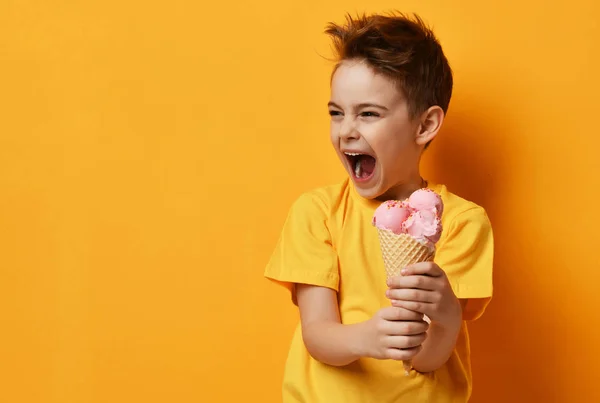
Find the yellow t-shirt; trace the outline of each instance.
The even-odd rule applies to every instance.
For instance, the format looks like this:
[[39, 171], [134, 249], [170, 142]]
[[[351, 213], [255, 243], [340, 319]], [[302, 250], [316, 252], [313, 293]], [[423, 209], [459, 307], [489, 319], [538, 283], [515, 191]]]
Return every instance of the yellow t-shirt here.
[[[442, 185], [430, 185], [442, 198], [444, 204], [442, 236], [437, 245], [435, 262], [446, 272], [457, 298], [468, 299], [463, 324], [455, 350], [447, 363], [435, 372], [423, 374], [412, 371], [411, 375], [405, 377], [401, 361], [363, 358], [349, 365], [341, 367], [328, 366], [312, 358], [303, 344], [300, 323], [296, 329], [287, 360], [283, 385], [283, 402], [330, 403], [365, 403], [418, 402], [453, 403], [466, 402], [470, 396], [472, 383], [467, 321], [477, 319], [484, 311], [492, 295], [493, 236], [491, 226], [484, 209], [451, 193]], [[379, 202], [366, 199], [358, 195], [351, 181], [347, 179], [340, 184], [312, 190], [300, 196], [291, 208], [275, 250], [265, 272], [266, 277], [288, 288], [295, 304], [294, 283], [302, 283], [328, 287], [337, 291], [342, 323], [351, 324], [368, 320], [380, 309], [391, 304], [385, 297], [386, 277], [376, 230], [371, 224], [372, 216]]]

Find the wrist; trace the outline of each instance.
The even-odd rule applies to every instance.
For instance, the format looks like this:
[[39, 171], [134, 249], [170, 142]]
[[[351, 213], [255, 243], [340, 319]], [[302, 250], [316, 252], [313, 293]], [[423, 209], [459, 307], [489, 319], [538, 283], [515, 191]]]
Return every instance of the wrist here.
[[349, 334], [348, 341], [349, 345], [348, 346], [351, 353], [357, 359], [370, 356], [369, 351], [367, 340], [368, 339], [366, 322], [362, 322], [356, 324], [348, 325]]
[[304, 326], [302, 335], [304, 343], [309, 353], [314, 359], [328, 365], [335, 366], [344, 366], [352, 363], [362, 357], [359, 353], [361, 344], [359, 342], [359, 329], [357, 325], [347, 325], [336, 322], [323, 321], [323, 322], [314, 322]]
[[426, 373], [434, 371], [441, 367], [447, 361], [455, 347], [462, 325], [462, 320], [460, 315], [447, 315], [444, 320], [432, 320], [427, 332], [428, 336], [422, 346], [422, 349], [413, 360], [413, 367], [419, 372]]
[[442, 319], [437, 321], [432, 321], [432, 325], [442, 329], [447, 332], [452, 332], [458, 333], [462, 325], [462, 309], [460, 304], [457, 299], [454, 309], [451, 310], [449, 314]]

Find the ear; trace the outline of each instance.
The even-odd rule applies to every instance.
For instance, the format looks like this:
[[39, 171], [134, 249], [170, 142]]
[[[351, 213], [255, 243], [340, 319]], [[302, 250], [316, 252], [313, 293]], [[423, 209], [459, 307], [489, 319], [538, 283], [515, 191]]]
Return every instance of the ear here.
[[432, 106], [421, 115], [419, 129], [415, 140], [418, 145], [424, 146], [433, 140], [438, 133], [442, 125], [445, 115], [440, 106]]

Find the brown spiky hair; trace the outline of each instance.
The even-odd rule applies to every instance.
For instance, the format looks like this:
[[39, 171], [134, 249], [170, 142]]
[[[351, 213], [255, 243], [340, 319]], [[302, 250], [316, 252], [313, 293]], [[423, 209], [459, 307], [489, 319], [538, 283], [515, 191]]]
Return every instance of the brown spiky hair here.
[[393, 12], [386, 15], [376, 14], [353, 17], [346, 15], [346, 24], [340, 25], [332, 22], [327, 25], [325, 33], [332, 38], [336, 63], [336, 69], [345, 60], [360, 60], [365, 62], [377, 73], [381, 73], [394, 81], [407, 100], [410, 116], [414, 118], [433, 106], [438, 106], [447, 114], [452, 92], [453, 82], [452, 71], [439, 42], [432, 31], [417, 14], [411, 16], [401, 13]]

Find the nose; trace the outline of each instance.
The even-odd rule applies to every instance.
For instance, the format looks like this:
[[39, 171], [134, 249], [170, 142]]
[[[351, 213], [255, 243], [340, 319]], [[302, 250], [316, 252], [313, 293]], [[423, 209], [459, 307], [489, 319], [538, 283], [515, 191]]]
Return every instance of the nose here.
[[354, 120], [350, 117], [345, 117], [340, 127], [339, 135], [341, 139], [346, 140], [351, 140], [359, 138], [360, 134], [355, 126]]

